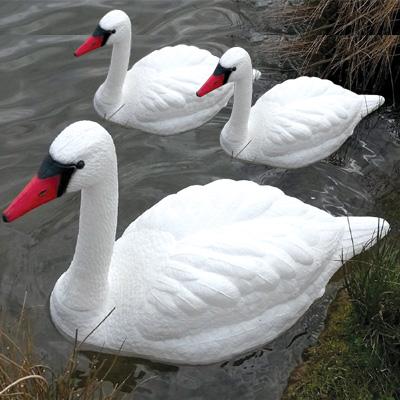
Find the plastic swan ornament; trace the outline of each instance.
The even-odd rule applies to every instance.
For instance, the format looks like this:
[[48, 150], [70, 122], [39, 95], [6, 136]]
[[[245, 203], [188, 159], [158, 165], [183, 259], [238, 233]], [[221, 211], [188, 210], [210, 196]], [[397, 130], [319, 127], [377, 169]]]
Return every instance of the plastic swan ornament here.
[[[82, 121], [70, 125], [56, 137], [38, 173], [3, 213], [3, 219], [9, 223], [32, 209], [68, 192], [82, 190], [79, 230], [75, 254], [67, 271], [58, 279], [50, 299], [51, 316], [58, 329], [69, 338], [74, 338], [76, 329], [80, 341], [112, 310], [108, 318], [88, 337], [87, 342], [103, 351], [119, 352], [173, 363], [204, 364], [224, 360], [268, 342], [290, 327], [324, 291], [327, 282], [341, 265], [342, 256], [347, 260], [357, 253], [374, 241], [378, 227], [378, 217], [336, 217], [285, 194], [276, 188], [247, 181], [218, 180], [204, 186], [190, 186], [162, 200], [130, 224], [120, 239], [114, 242], [117, 222], [118, 192], [117, 161], [112, 137], [96, 122]], [[388, 231], [389, 225], [380, 219], [382, 236]]]
[[[161, 135], [170, 135], [193, 129], [207, 122], [225, 106], [233, 93], [233, 85], [229, 85], [217, 91], [208, 99], [198, 99], [194, 92], [212, 72], [219, 59], [207, 51], [194, 46], [180, 45], [156, 50], [140, 60], [128, 71], [131, 45], [131, 22], [127, 14], [120, 10], [114, 10], [107, 13], [100, 21], [92, 36], [73, 53], [78, 57], [105, 45], [113, 45], [111, 63], [106, 80], [98, 89], [94, 98], [94, 106], [98, 114], [105, 119], [126, 126]], [[258, 71], [254, 71], [255, 79], [262, 74]]]
[[358, 95], [331, 82], [314, 77], [301, 77], [278, 84], [266, 93], [251, 107], [252, 94], [251, 61], [249, 54], [242, 48], [235, 47], [228, 50], [221, 58], [215, 71], [197, 93], [200, 98], [227, 83], [234, 83], [234, 102], [231, 116], [221, 132], [220, 141], [222, 148], [232, 157], [251, 162], [285, 168], [300, 168], [327, 157], [339, 148], [353, 132], [360, 120], [383, 104], [385, 98], [375, 95]]

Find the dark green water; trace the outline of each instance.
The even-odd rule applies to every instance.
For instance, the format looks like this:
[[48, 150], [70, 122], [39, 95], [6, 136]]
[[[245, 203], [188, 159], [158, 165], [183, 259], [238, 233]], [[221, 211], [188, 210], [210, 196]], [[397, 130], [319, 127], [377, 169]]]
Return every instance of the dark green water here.
[[[276, 39], [280, 28], [268, 17], [276, 1], [178, 0], [78, 0], [74, 1], [56, 0], [1, 0], [0, 8], [0, 204], [3, 209], [36, 171], [52, 140], [68, 124], [81, 119], [90, 119], [101, 122], [114, 136], [119, 161], [120, 203], [118, 235], [135, 218], [165, 196], [191, 184], [203, 184], [219, 178], [247, 179], [280, 187], [289, 194], [338, 215], [380, 215], [389, 218], [396, 228], [396, 215], [400, 153], [397, 116], [387, 109], [371, 117], [358, 128], [354, 137], [332, 158], [300, 170], [286, 171], [234, 162], [219, 147], [219, 133], [230, 112], [230, 107], [222, 111], [215, 119], [199, 129], [170, 138], [162, 138], [100, 121], [92, 107], [92, 98], [108, 69], [111, 49], [103, 49], [76, 60], [72, 52], [94, 28], [100, 17], [113, 8], [123, 8], [133, 19], [132, 63], [158, 47], [184, 42], [206, 48], [218, 55], [233, 44], [245, 47], [252, 55], [255, 66], [263, 72], [263, 78], [255, 86], [255, 98], [274, 84], [287, 77], [278, 64], [263, 53], [263, 42]], [[0, 224], [0, 302], [2, 314], [11, 319], [18, 316], [27, 291], [27, 306], [39, 352], [46, 362], [56, 368], [62, 364], [72, 347], [54, 328], [49, 317], [48, 300], [55, 281], [68, 266], [73, 254], [77, 231], [79, 196], [66, 196], [9, 225]], [[285, 386], [289, 373], [300, 360], [303, 349], [313, 343], [321, 327], [330, 297], [321, 300], [289, 331], [273, 342], [253, 353], [222, 364], [202, 367], [167, 366], [126, 358], [120, 359], [109, 380], [116, 383], [133, 373], [124, 388], [130, 393], [137, 383], [134, 399], [278, 399]], [[82, 374], [85, 369], [86, 355], [82, 355]]]

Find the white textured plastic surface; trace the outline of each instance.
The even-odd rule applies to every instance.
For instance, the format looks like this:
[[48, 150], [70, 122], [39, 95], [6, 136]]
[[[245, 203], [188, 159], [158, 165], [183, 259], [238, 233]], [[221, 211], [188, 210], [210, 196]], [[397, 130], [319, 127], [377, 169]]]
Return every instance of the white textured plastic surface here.
[[[75, 172], [66, 191], [82, 191], [78, 240], [74, 257], [69, 269], [59, 278], [51, 296], [51, 315], [56, 326], [68, 337], [74, 338], [76, 329], [80, 341], [113, 309], [112, 314], [87, 338], [87, 343], [97, 346], [100, 350], [140, 356], [172, 363], [204, 364], [224, 360], [272, 340], [292, 325], [324, 291], [326, 284], [341, 264], [341, 257], [348, 259], [358, 252], [375, 236], [378, 228], [378, 217], [336, 217], [284, 194], [281, 190], [247, 181], [218, 180], [204, 186], [192, 186], [166, 197], [134, 221], [115, 243], [118, 200], [117, 162], [113, 142], [106, 130], [94, 122], [82, 121], [70, 125], [53, 142], [49, 151], [55, 160], [66, 163], [85, 160], [85, 167]], [[384, 235], [390, 226], [380, 219], [380, 227]], [[348, 222], [352, 232], [351, 239]]]
[[384, 102], [384, 98], [376, 95], [358, 95], [331, 82], [314, 77], [301, 77], [278, 84], [266, 93], [251, 108], [252, 90], [252, 68], [250, 56], [244, 49], [236, 47], [230, 49], [221, 57], [220, 62], [223, 67], [229, 68], [236, 67], [236, 71], [232, 72], [228, 81], [234, 84], [234, 104], [230, 119], [223, 128], [220, 139], [222, 147], [230, 156], [251, 162], [286, 168], [295, 168], [302, 167], [327, 157], [339, 148], [353, 132], [355, 127], [363, 117], [380, 107]]
[[[218, 63], [218, 58], [212, 55], [209, 51], [182, 44], [154, 51], [134, 64], [128, 72], [131, 44], [131, 21], [125, 12], [118, 10], [114, 10], [107, 13], [100, 21], [99, 25], [106, 30], [116, 30], [115, 34], [111, 35], [106, 45], [113, 45], [111, 62], [107, 78], [97, 91], [94, 98], [94, 106], [99, 115], [103, 118], [122, 125], [137, 128], [152, 133], [162, 135], [170, 135], [196, 128], [209, 120], [225, 106], [233, 93], [233, 85], [229, 84], [217, 90], [205, 98], [200, 99], [196, 96], [196, 92], [203, 82], [214, 70]], [[257, 79], [260, 73], [257, 70], [254, 74]]]

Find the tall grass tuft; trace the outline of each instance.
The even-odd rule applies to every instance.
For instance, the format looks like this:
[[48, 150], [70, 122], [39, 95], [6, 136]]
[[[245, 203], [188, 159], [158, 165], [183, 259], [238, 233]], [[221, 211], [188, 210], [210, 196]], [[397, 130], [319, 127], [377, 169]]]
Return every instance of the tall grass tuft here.
[[348, 262], [345, 268], [345, 284], [353, 309], [352, 315], [356, 325], [362, 330], [365, 344], [379, 357], [383, 368], [396, 369], [400, 374], [400, 250], [398, 241], [391, 239], [381, 241], [370, 250], [362, 254], [353, 261]]
[[31, 399], [40, 400], [51, 400], [55, 399], [66, 400], [74, 399], [89, 400], [108, 400], [121, 398], [120, 387], [125, 383], [112, 387], [105, 387], [104, 382], [114, 365], [116, 357], [111, 365], [107, 367], [104, 362], [100, 363], [94, 354], [88, 369], [84, 374], [79, 369], [79, 345], [75, 342], [73, 350], [64, 368], [60, 371], [55, 371], [40, 362], [34, 350], [30, 328], [23, 310], [19, 319], [14, 325], [3, 321], [0, 330], [0, 399], [25, 400]]
[[310, 74], [332, 79], [350, 89], [361, 91], [369, 91], [395, 94], [395, 89], [400, 77], [399, 73], [400, 17], [400, 2], [396, 0], [305, 0], [299, 4], [289, 5], [278, 15], [292, 33], [286, 36], [287, 40], [282, 42], [279, 51], [295, 70], [301, 75]]

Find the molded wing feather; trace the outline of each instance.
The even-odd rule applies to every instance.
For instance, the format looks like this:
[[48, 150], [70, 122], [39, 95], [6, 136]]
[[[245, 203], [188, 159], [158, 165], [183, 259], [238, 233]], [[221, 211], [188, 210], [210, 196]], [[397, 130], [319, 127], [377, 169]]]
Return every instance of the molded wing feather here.
[[[289, 80], [274, 87], [258, 100], [253, 109], [251, 123], [256, 124], [264, 123], [264, 128], [269, 134], [264, 136], [267, 143], [268, 152], [278, 155], [292, 150], [296, 151], [310, 147], [310, 141], [317, 143], [326, 140], [337, 140], [337, 137], [350, 134], [361, 118], [361, 112], [362, 98], [355, 94], [329, 81], [316, 78], [301, 77], [294, 80]], [[263, 115], [263, 118], [257, 118], [257, 115]]]
[[214, 102], [216, 97], [220, 98], [222, 93], [227, 96], [232, 94], [233, 88], [231, 84], [221, 87], [205, 99], [199, 99], [195, 93], [212, 73], [218, 62], [218, 58], [207, 51], [193, 46], [180, 45], [172, 47], [166, 47], [153, 52], [136, 63], [129, 73], [131, 91], [138, 90], [142, 95], [137, 105], [139, 107], [137, 115], [140, 115], [140, 122], [150, 122], [160, 118], [160, 112], [165, 114], [179, 116], [176, 111], [195, 109], [201, 110], [202, 106]]
[[[207, 201], [202, 205], [210, 214], [208, 218], [194, 206], [190, 217], [182, 203], [196, 195], [200, 203], [205, 200], [198, 187], [185, 189], [163, 204], [159, 203], [155, 214], [147, 216], [135, 226], [135, 230], [150, 229], [150, 219], [158, 220], [161, 216], [158, 212], [165, 213], [165, 226], [170, 226], [169, 218], [179, 218], [179, 223], [190, 218], [191, 226], [170, 233], [176, 238], [170, 244], [162, 266], [157, 272], [157, 277], [152, 276], [151, 281], [156, 283], [148, 287], [144, 306], [145, 320], [151, 323], [137, 327], [143, 335], [154, 340], [153, 332], [163, 332], [163, 337], [172, 338], [183, 335], [182, 331], [172, 329], [174, 318], [184, 319], [178, 325], [191, 327], [187, 335], [199, 332], [212, 318], [214, 327], [232, 324], [255, 317], [268, 308], [287, 301], [299, 295], [315, 281], [330, 260], [337, 255], [340, 239], [343, 234], [343, 225], [328, 214], [287, 196], [277, 189], [259, 186], [250, 182], [218, 181], [201, 188], [215, 204], [216, 211]], [[264, 207], [256, 207], [256, 213], [248, 206], [254, 202], [254, 190], [270, 194], [271, 200], [257, 196]], [[228, 200], [234, 195], [234, 190], [244, 203], [239, 214]], [[223, 192], [227, 209], [226, 215], [218, 206], [218, 193]], [[172, 203], [183, 212], [179, 217], [173, 212], [171, 217]], [[152, 229], [162, 229], [162, 224], [156, 223]], [[167, 329], [161, 324], [170, 318]], [[238, 315], [238, 309], [247, 315]]]

